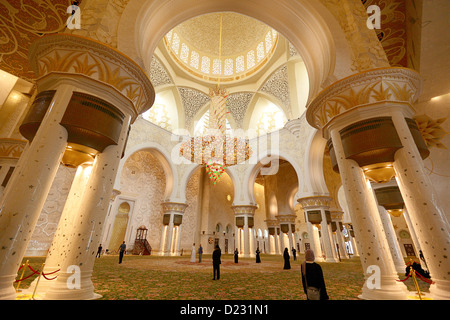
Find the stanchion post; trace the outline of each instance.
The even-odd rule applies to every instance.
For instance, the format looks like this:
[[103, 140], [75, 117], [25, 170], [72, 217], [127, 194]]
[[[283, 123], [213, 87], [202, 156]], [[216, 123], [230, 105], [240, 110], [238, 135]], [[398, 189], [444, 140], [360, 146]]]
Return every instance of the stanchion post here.
[[23, 268], [23, 270], [17, 285], [16, 292], [19, 292], [19, 287], [23, 278], [25, 271], [28, 266], [29, 260], [26, 260], [26, 262], [23, 266], [22, 264]]
[[412, 274], [413, 280], [417, 290], [418, 296], [419, 294], [419, 299], [422, 300], [420, 289], [416, 278], [415, 271], [411, 266], [410, 272], [412, 272]]
[[45, 261], [42, 265], [41, 270], [40, 270], [38, 278], [34, 289], [33, 294], [31, 299], [34, 300], [34, 295], [35, 297], [36, 290], [38, 286], [40, 278], [41, 278], [41, 274], [43, 273], [43, 268], [44, 270]]

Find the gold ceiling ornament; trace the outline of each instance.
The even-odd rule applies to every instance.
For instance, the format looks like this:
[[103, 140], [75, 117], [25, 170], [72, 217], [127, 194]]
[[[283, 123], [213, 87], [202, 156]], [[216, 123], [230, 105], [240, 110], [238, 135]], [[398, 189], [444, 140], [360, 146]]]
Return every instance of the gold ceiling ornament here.
[[402, 215], [403, 211], [403, 209], [391, 209], [387, 210], [388, 213], [395, 217], [400, 217]]
[[389, 162], [384, 162], [386, 163], [380, 163], [372, 164], [362, 167], [365, 177], [371, 181], [378, 183], [384, 183], [388, 182], [393, 179], [395, 175], [395, 171], [393, 167], [393, 163]]
[[442, 149], [448, 149], [441, 141], [449, 132], [445, 131], [440, 125], [448, 119], [446, 118], [440, 118], [435, 120], [431, 119], [428, 115], [424, 114], [422, 115], [418, 115], [413, 118], [416, 122], [419, 130], [422, 136], [423, 137], [428, 148], [434, 147]]
[[95, 157], [98, 153], [98, 151], [94, 149], [78, 144], [73, 143], [68, 143], [68, 144], [61, 160], [61, 162], [64, 166], [72, 168], [76, 168], [80, 165], [85, 164], [90, 164], [94, 162]]
[[[220, 176], [224, 173], [226, 167], [241, 163], [249, 159], [252, 153], [248, 141], [227, 135], [226, 128], [226, 116], [229, 112], [227, 109], [226, 101], [228, 94], [227, 90], [220, 88], [220, 77], [216, 88], [211, 88], [209, 93], [211, 100], [209, 110], [209, 125], [205, 135], [193, 137], [181, 144], [180, 155], [192, 162], [206, 166], [206, 171], [211, 181], [215, 184], [220, 180]], [[220, 16], [219, 57], [219, 62], [221, 55], [222, 23], [222, 15]]]

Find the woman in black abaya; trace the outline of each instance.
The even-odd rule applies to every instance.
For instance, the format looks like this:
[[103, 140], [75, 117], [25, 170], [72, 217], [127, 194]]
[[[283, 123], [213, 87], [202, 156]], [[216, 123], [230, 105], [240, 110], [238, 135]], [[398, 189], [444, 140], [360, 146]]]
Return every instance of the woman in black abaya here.
[[282, 269], [291, 269], [290, 262], [290, 256], [287, 248], [286, 247], [283, 254], [284, 260], [284, 268]]

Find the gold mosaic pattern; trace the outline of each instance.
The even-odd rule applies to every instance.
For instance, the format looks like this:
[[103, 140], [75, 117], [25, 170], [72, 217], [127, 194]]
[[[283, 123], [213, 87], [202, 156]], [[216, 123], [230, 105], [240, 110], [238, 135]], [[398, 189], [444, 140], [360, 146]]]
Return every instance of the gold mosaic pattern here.
[[66, 27], [66, 23], [69, 16], [66, 11], [67, 7], [71, 4], [71, 0], [43, 0], [39, 1], [27, 0], [0, 0], [0, 69], [4, 70], [12, 74], [30, 81], [34, 79], [35, 75], [28, 62], [28, 50], [30, 43], [47, 34], [57, 33], [63, 31]]

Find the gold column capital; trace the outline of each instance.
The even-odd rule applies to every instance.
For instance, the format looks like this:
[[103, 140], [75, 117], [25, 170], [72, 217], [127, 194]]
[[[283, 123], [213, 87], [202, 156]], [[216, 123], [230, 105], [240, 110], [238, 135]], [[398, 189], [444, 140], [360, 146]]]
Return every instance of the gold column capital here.
[[320, 92], [308, 105], [306, 117], [309, 124], [314, 127], [320, 130], [325, 130], [335, 118], [347, 114], [352, 110], [374, 105], [385, 102], [405, 104], [411, 106], [417, 100], [422, 88], [422, 80], [419, 74], [415, 71], [411, 69], [400, 67], [386, 67], [363, 71], [337, 81]]
[[311, 209], [319, 207], [324, 207], [328, 208], [329, 207], [331, 202], [332, 202], [332, 198], [328, 196], [309, 196], [311, 197], [306, 197], [297, 199], [297, 200], [300, 204], [304, 210]]
[[115, 89], [130, 101], [131, 101], [135, 109], [133, 118], [146, 111], [153, 105], [155, 97], [155, 91], [146, 73], [132, 60], [119, 51], [95, 40], [71, 34], [58, 33], [44, 36], [31, 44], [29, 52], [30, 64], [39, 79], [51, 73], [60, 73], [67, 74], [82, 75], [105, 84]]
[[236, 215], [254, 215], [255, 211], [257, 208], [257, 206], [252, 204], [248, 204], [250, 205], [234, 205], [231, 207]]
[[173, 212], [179, 214], [183, 214], [185, 210], [188, 206], [189, 205], [185, 203], [173, 202], [162, 202], [161, 204], [163, 208], [164, 213], [168, 213]]

